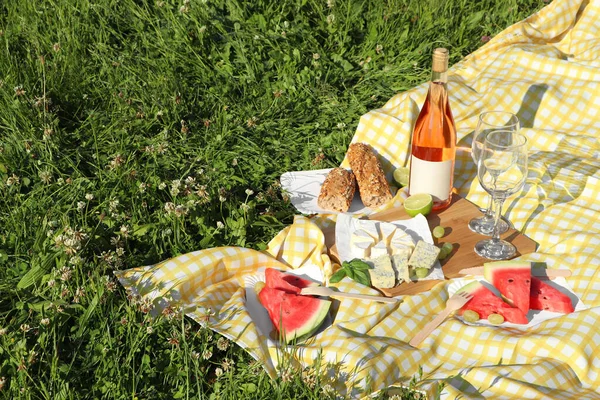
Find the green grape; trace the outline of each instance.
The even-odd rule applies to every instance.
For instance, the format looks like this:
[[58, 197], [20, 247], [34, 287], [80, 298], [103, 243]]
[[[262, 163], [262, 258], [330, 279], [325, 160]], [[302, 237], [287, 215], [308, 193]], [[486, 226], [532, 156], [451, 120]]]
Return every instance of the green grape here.
[[437, 259], [439, 260], [443, 260], [450, 254], [446, 251], [447, 250], [442, 247], [439, 252], [438, 255]]
[[446, 242], [442, 245], [442, 249], [446, 249], [444, 250], [449, 254], [453, 251], [454, 247], [452, 243]]
[[487, 318], [490, 323], [494, 325], [499, 325], [503, 323], [505, 319], [504, 318], [502, 315], [494, 313], [492, 313]]
[[425, 268], [416, 268], [414, 272], [415, 272], [415, 275], [419, 278], [423, 278], [427, 276], [429, 272], [429, 269]]
[[475, 311], [471, 310], [465, 310], [463, 314], [462, 315], [463, 319], [467, 322], [471, 322], [472, 323], [476, 322], [480, 319], [480, 315]]
[[445, 234], [445, 228], [441, 226], [437, 226], [433, 229], [432, 233], [435, 238], [442, 238]]

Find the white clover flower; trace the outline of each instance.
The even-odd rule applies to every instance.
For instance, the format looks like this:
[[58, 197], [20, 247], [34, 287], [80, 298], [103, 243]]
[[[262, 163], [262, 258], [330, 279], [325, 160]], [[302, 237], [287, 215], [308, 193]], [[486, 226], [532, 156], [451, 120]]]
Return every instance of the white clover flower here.
[[246, 203], [242, 203], [240, 206], [241, 210], [247, 212], [249, 210], [250, 206]]
[[340, 129], [342, 129], [346, 127], [346, 124], [342, 122], [341, 122], [337, 124], [337, 127]]
[[215, 370], [215, 375], [218, 379], [218, 377], [222, 376], [223, 372], [222, 368], [217, 367]]
[[176, 207], [174, 203], [170, 202], [166, 202], [164, 208], [167, 214], [174, 212]]
[[128, 226], [126, 225], [122, 225], [120, 228], [120, 233], [124, 235], [123, 236], [127, 237], [130, 232], [130, 230]]
[[167, 186], [166, 183], [162, 182], [158, 185], [158, 187], [160, 190], [164, 190], [166, 187]]
[[217, 227], [217, 229], [223, 229], [224, 227], [224, 223], [221, 221], [217, 221], [216, 225]]
[[89, 201], [93, 200], [94, 199], [94, 195], [92, 193], [88, 193], [85, 195], [85, 199]]
[[248, 195], [246, 196], [250, 196], [254, 194], [254, 191], [250, 189], [246, 189], [245, 192]]
[[13, 174], [12, 175], [12, 176], [7, 179], [6, 184], [8, 186], [17, 185], [20, 183], [20, 179], [17, 175]]
[[46, 170], [45, 170], [38, 172], [38, 175], [41, 181], [46, 184], [50, 183], [52, 179], [52, 175], [50, 171]]
[[74, 255], [76, 256], [71, 257], [69, 261], [70, 264], [73, 265], [77, 266], [83, 264], [83, 258], [77, 255]]
[[226, 351], [228, 349], [229, 345], [229, 341], [225, 338], [222, 337], [218, 339], [217, 344], [217, 348], [222, 351]]
[[86, 202], [82, 201], [78, 201], [77, 204], [77, 209], [79, 212], [83, 212], [85, 210], [86, 206]]
[[332, 24], [334, 23], [335, 19], [335, 15], [333, 14], [329, 14], [327, 17], [327, 23], [331, 25]]
[[220, 202], [224, 202], [226, 201], [226, 197], [222, 195], [220, 195], [219, 198]]
[[40, 324], [44, 326], [46, 326], [50, 324], [50, 319], [48, 318], [44, 318], [40, 320]]
[[213, 355], [212, 351], [208, 350], [204, 350], [202, 354], [202, 358], [205, 360], [209, 360], [212, 356]]

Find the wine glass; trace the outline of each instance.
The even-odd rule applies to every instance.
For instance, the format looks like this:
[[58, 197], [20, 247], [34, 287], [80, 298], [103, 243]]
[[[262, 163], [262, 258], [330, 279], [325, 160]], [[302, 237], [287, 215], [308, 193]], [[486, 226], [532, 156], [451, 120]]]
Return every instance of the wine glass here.
[[478, 167], [478, 175], [481, 186], [493, 197], [495, 214], [492, 238], [479, 241], [475, 246], [475, 252], [481, 256], [493, 260], [503, 260], [511, 258], [517, 253], [514, 245], [500, 238], [500, 232], [498, 228], [502, 207], [505, 199], [519, 191], [524, 185], [527, 175], [527, 138], [517, 131], [494, 131], [487, 134], [482, 151], [479, 156]]
[[[474, 135], [473, 135], [471, 155], [476, 166], [478, 164], [478, 160], [487, 134], [491, 132], [500, 130], [513, 132], [519, 130], [520, 124], [518, 117], [510, 112], [496, 111], [491, 111], [480, 114]], [[490, 195], [487, 209], [480, 209], [485, 215], [469, 220], [469, 226], [470, 230], [477, 233], [491, 236], [494, 225], [494, 204]], [[498, 227], [500, 234], [506, 232], [509, 226], [506, 221], [501, 219], [498, 223]]]

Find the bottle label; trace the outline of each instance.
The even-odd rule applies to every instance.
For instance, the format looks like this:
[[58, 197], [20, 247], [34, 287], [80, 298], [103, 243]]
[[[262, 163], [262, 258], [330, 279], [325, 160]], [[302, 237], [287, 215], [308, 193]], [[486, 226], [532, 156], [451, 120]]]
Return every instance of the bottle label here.
[[410, 194], [429, 193], [433, 198], [434, 202], [447, 200], [450, 194], [452, 181], [453, 160], [449, 160], [437, 162], [433, 162], [420, 159], [412, 154], [411, 159], [411, 167], [409, 187]]

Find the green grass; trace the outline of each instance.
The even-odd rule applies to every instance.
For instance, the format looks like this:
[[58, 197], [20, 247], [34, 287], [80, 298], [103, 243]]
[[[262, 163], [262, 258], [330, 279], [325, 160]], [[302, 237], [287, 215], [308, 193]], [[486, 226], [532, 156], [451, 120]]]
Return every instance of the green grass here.
[[[431, 49], [440, 46], [450, 47], [452, 64], [482, 45], [482, 36], [491, 36], [542, 7], [543, 1], [509, 0], [399, 1], [285, 0], [227, 1], [55, 0], [39, 1], [13, 0], [0, 4], [0, 335], [0, 398], [22, 399], [336, 398], [316, 365], [303, 372], [289, 371], [273, 382], [242, 349], [179, 314], [150, 320], [142, 303], [130, 298], [111, 276], [113, 271], [152, 263], [193, 250], [232, 244], [261, 250], [278, 231], [292, 222], [295, 211], [279, 190], [278, 177], [285, 171], [332, 167], [340, 163], [360, 117], [392, 96], [429, 79]], [[396, 397], [417, 397], [407, 391]]]

